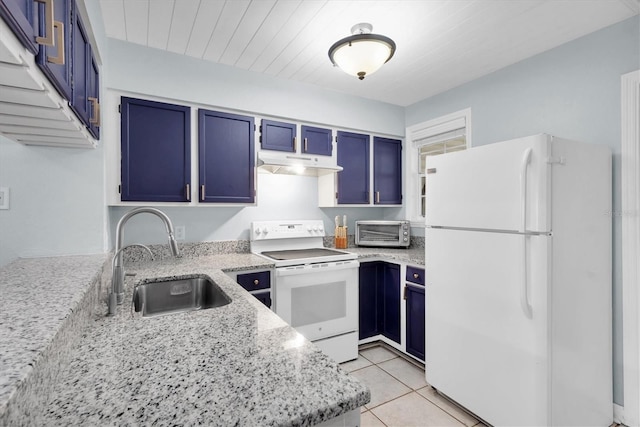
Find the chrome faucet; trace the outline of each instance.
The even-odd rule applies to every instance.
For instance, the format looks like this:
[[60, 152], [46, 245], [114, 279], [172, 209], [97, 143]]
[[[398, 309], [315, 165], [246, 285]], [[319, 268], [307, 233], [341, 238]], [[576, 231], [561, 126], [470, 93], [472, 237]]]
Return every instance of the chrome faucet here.
[[179, 257], [180, 253], [174, 237], [174, 231], [172, 223], [168, 216], [158, 209], [149, 207], [140, 207], [131, 210], [122, 216], [117, 225], [116, 232], [115, 252], [112, 264], [112, 287], [109, 296], [109, 315], [115, 314], [116, 305], [122, 304], [124, 297], [124, 283], [125, 271], [123, 263], [123, 250], [124, 226], [130, 218], [140, 213], [150, 213], [156, 215], [164, 222], [168, 236], [168, 241], [171, 254], [175, 257]]

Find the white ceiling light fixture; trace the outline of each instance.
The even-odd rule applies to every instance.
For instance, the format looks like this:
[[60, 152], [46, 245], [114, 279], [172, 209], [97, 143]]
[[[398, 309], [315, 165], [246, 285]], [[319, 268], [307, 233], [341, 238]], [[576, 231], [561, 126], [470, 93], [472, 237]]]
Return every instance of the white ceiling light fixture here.
[[385, 36], [371, 33], [373, 26], [368, 23], [361, 23], [354, 25], [351, 29], [352, 35], [342, 39], [332, 45], [328, 53], [330, 60], [334, 65], [339, 67], [348, 74], [358, 77], [361, 80], [377, 71], [381, 66], [392, 58], [395, 52], [396, 46], [393, 40]]

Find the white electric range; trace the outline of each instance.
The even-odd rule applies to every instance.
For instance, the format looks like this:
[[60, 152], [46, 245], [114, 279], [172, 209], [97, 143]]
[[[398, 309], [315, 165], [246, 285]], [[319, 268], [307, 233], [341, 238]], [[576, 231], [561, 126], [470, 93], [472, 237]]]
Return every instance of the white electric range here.
[[257, 221], [252, 223], [250, 240], [251, 252], [266, 258], [275, 263], [275, 276], [272, 288], [273, 310], [282, 318], [339, 363], [357, 358], [358, 334], [358, 266], [357, 255], [348, 252], [324, 247], [325, 228], [322, 220], [285, 220], [281, 221]]

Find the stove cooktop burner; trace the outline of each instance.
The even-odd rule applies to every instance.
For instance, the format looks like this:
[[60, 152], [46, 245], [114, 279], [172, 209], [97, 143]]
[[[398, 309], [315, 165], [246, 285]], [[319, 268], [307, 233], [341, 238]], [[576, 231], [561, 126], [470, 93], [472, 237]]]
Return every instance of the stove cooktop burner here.
[[307, 258], [312, 258], [336, 255], [343, 255], [344, 252], [323, 248], [313, 248], [311, 249], [285, 250], [271, 251], [265, 251], [260, 254], [279, 261], [284, 260], [293, 260]]

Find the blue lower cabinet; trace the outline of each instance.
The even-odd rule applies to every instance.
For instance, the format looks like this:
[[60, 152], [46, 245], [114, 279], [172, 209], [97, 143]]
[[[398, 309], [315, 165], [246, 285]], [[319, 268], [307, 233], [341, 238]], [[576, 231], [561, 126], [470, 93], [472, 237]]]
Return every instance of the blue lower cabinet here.
[[190, 142], [190, 107], [132, 98], [121, 97], [121, 201], [186, 202], [190, 200]]
[[253, 203], [255, 199], [255, 179], [254, 118], [252, 117], [200, 109], [198, 116], [199, 182], [198, 194], [200, 202], [219, 203]]
[[384, 302], [383, 319], [384, 317], [382, 334], [388, 338], [398, 343], [402, 342], [400, 333], [401, 327], [400, 298], [400, 266], [396, 264], [384, 263], [382, 269]]
[[236, 280], [239, 284], [267, 307], [271, 308], [272, 304], [270, 288], [270, 271], [261, 271], [259, 272], [255, 272], [237, 275]]
[[406, 310], [406, 351], [410, 354], [423, 361], [425, 360], [425, 287], [406, 283], [405, 288]]
[[401, 341], [400, 332], [400, 265], [383, 262], [367, 262], [360, 265], [359, 282], [359, 338], [364, 339], [380, 334], [398, 343]]
[[270, 291], [267, 291], [263, 292], [258, 292], [252, 293], [252, 295], [268, 308], [271, 308], [272, 304], [271, 296], [270, 295]]
[[338, 204], [369, 204], [370, 200], [370, 189], [369, 185], [370, 169], [369, 155], [370, 151], [369, 135], [338, 131], [337, 134], [337, 161], [338, 165], [343, 167], [342, 171], [337, 173], [338, 185], [338, 193], [337, 200]]
[[368, 262], [366, 263], [361, 263], [359, 269], [359, 339], [364, 339], [380, 334], [379, 317], [379, 313], [382, 309], [381, 305], [382, 301], [379, 288], [378, 262]]

